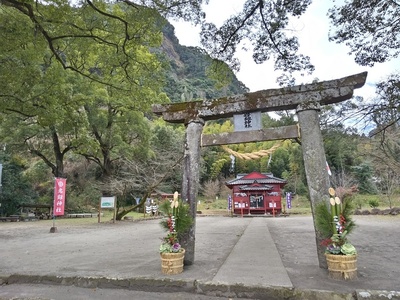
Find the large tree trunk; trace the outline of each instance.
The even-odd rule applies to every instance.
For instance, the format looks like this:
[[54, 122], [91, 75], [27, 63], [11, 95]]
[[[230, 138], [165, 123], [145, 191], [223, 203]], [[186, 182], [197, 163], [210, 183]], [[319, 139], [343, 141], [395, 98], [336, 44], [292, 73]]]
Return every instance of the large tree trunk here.
[[116, 218], [116, 220], [120, 220], [129, 213], [137, 209], [138, 208], [143, 207], [143, 206], [145, 202], [148, 197], [148, 195], [145, 195], [140, 201], [138, 204], [131, 206], [127, 208], [125, 208], [121, 211], [117, 213]]

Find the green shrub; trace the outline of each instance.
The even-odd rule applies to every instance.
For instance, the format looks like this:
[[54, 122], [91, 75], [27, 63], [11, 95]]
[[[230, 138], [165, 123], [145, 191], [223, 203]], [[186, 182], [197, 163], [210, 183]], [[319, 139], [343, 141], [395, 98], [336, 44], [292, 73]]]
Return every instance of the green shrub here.
[[368, 202], [368, 203], [371, 208], [377, 208], [379, 205], [379, 201], [376, 199], [370, 199]]
[[355, 208], [359, 209], [363, 209], [362, 208], [363, 201], [359, 198], [355, 199], [354, 202]]

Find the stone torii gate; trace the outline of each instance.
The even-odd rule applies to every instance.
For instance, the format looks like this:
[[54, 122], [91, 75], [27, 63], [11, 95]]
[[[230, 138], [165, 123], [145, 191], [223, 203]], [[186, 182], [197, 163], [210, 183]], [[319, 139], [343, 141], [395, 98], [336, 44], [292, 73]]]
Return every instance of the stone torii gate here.
[[[366, 82], [367, 72], [364, 72], [339, 79], [277, 89], [262, 90], [256, 92], [210, 100], [158, 105], [153, 105], [153, 113], [161, 115], [166, 122], [185, 124], [186, 128], [185, 152], [182, 189], [181, 194], [183, 199], [189, 202], [190, 210], [194, 223], [182, 242], [186, 249], [185, 264], [193, 264], [195, 255], [195, 231], [199, 177], [200, 153], [200, 147], [205, 146], [281, 139], [300, 138], [303, 151], [303, 157], [313, 216], [317, 204], [328, 199], [329, 178], [326, 168], [326, 160], [321, 131], [319, 125], [319, 113], [321, 105], [327, 105], [341, 102], [351, 98], [355, 89], [362, 87]], [[215, 135], [201, 135], [205, 121], [231, 117], [240, 114], [251, 113], [256, 111], [265, 112], [288, 110], [296, 109], [300, 131], [297, 126], [290, 126], [242, 132], [226, 133]], [[322, 269], [327, 267], [324, 255], [324, 249], [319, 245], [323, 238], [316, 229], [314, 220], [319, 265]]]

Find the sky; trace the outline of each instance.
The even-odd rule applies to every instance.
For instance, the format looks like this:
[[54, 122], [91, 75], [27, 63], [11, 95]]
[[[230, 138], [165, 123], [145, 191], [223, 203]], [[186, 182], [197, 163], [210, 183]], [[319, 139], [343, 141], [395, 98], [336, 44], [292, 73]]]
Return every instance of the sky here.
[[[375, 89], [374, 85], [388, 75], [396, 70], [400, 72], [400, 59], [395, 60], [382, 64], [376, 64], [373, 68], [356, 65], [353, 57], [349, 56], [349, 48], [344, 45], [328, 41], [329, 21], [327, 14], [328, 9], [332, 2], [330, 1], [313, 1], [304, 15], [299, 19], [293, 19], [290, 23], [290, 28], [294, 30], [299, 39], [300, 46], [299, 53], [310, 56], [311, 60], [315, 67], [315, 70], [311, 76], [297, 77], [296, 84], [304, 84], [311, 83], [316, 77], [320, 81], [336, 79], [363, 72], [368, 71], [367, 83], [361, 88], [354, 91], [356, 96], [363, 96], [366, 100], [373, 97]], [[280, 88], [275, 79], [281, 74], [274, 71], [272, 62], [268, 62], [258, 65], [254, 63], [251, 56], [251, 52], [240, 51], [237, 55], [241, 63], [241, 67], [240, 71], [236, 73], [237, 78], [245, 84], [252, 92], [265, 89]], [[204, 7], [206, 14], [206, 21], [215, 23], [218, 27], [230, 16], [235, 13], [241, 11], [244, 0], [210, 0], [210, 4]], [[181, 45], [190, 46], [201, 46], [199, 35], [200, 29], [194, 27], [187, 23], [177, 22], [170, 21], [175, 28], [175, 33]]]

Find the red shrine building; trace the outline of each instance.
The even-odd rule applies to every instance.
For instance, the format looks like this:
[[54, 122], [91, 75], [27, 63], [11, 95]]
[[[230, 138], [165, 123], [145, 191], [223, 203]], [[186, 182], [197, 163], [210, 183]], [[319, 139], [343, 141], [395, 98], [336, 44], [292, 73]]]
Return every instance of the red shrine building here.
[[285, 180], [275, 177], [270, 173], [265, 173], [254, 172], [247, 174], [238, 174], [236, 179], [234, 179], [225, 183], [232, 191], [232, 205], [233, 213], [238, 214], [272, 214], [281, 213], [282, 209], [282, 189], [287, 182]]

